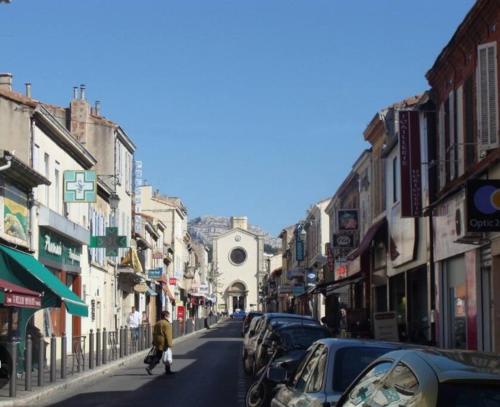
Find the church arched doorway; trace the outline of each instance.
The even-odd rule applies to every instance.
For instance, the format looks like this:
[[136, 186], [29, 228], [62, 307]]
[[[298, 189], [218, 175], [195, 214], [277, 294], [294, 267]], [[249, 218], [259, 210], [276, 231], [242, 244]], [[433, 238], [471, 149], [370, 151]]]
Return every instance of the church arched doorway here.
[[246, 310], [247, 300], [247, 295], [248, 291], [244, 283], [240, 282], [234, 282], [229, 286], [227, 290], [226, 303], [229, 312], [231, 313], [238, 309]]

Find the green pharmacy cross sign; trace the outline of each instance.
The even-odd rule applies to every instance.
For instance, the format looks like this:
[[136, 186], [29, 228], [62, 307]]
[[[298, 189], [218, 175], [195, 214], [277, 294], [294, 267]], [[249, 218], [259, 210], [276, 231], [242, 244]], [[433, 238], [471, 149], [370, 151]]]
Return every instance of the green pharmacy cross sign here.
[[83, 203], [96, 202], [97, 196], [97, 180], [95, 171], [69, 170], [64, 172], [64, 202], [76, 202]]
[[90, 245], [88, 245], [92, 248], [106, 248], [106, 256], [110, 257], [114, 257], [118, 256], [118, 248], [127, 248], [127, 237], [118, 235], [118, 227], [107, 227], [105, 236], [91, 236]]

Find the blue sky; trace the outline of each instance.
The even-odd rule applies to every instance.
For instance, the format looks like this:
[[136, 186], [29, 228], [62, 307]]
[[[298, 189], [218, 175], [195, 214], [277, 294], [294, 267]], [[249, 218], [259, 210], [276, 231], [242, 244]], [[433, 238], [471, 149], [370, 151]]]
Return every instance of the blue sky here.
[[86, 84], [88, 100], [101, 100], [103, 114], [121, 125], [138, 146], [137, 158], [144, 161], [144, 179], [165, 194], [182, 197], [192, 217], [206, 214], [221, 215], [244, 215], [273, 234], [302, 218], [310, 204], [333, 195], [366, 145], [361, 133], [378, 109], [427, 89], [425, 74], [473, 4], [474, 0], [363, 0], [84, 0], [13, 0], [12, 4], [0, 4], [0, 71], [13, 72], [15, 88], [22, 92], [24, 82], [32, 82], [34, 97], [49, 103], [68, 105], [74, 85]]

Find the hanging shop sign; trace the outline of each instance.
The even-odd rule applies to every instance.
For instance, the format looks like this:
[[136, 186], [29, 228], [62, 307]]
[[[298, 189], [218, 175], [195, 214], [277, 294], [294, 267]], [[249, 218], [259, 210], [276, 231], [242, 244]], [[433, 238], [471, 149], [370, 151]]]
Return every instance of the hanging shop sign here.
[[327, 263], [328, 271], [331, 273], [333, 273], [335, 268], [335, 263], [333, 250], [330, 244], [328, 243], [326, 243]]
[[354, 235], [349, 233], [340, 233], [336, 234], [333, 234], [333, 246], [336, 248], [353, 248], [354, 246]]
[[335, 281], [343, 279], [347, 277], [348, 276], [347, 271], [347, 264], [343, 262], [336, 262], [335, 273]]
[[174, 277], [170, 277], [169, 280], [169, 285], [175, 286], [177, 283], [177, 279]]
[[466, 191], [467, 209], [467, 232], [487, 232], [500, 231], [500, 180], [482, 180], [476, 179], [467, 181]]
[[27, 308], [41, 308], [41, 298], [33, 296], [25, 295], [14, 293], [5, 293], [4, 305], [7, 306]]
[[358, 229], [358, 209], [341, 209], [337, 211], [338, 221], [338, 225], [339, 231], [354, 231]]
[[185, 318], [185, 307], [183, 306], [179, 306], [176, 308], [177, 312], [177, 319], [180, 320], [184, 320]]
[[45, 228], [40, 228], [39, 239], [39, 260], [46, 265], [59, 269], [71, 271], [77, 271], [75, 268], [79, 269], [80, 265], [81, 245], [68, 239]]
[[97, 177], [95, 171], [75, 170], [68, 170], [63, 173], [64, 183], [63, 198], [64, 202], [91, 203], [96, 202], [97, 198]]
[[148, 278], [153, 279], [160, 279], [162, 275], [163, 270], [162, 267], [158, 267], [160, 268], [149, 269], [147, 272]]
[[303, 261], [304, 259], [304, 242], [298, 237], [296, 237], [295, 246], [295, 252], [296, 256], [295, 256], [297, 261]]
[[94, 248], [106, 248], [106, 256], [110, 257], [114, 257], [118, 256], [118, 248], [128, 248], [127, 240], [127, 236], [122, 236], [118, 235], [118, 227], [107, 227], [105, 236], [91, 236], [89, 247]]
[[416, 111], [399, 111], [399, 135], [400, 169], [401, 195], [401, 217], [419, 217], [422, 213], [421, 197], [422, 193], [421, 188], [421, 167], [420, 144], [419, 121], [419, 113]]
[[[10, 184], [6, 183], [3, 186], [3, 195], [0, 199], [0, 216], [3, 216], [3, 220], [0, 219], [0, 235], [4, 236], [8, 240], [18, 244], [27, 245], [28, 243], [29, 229], [29, 221], [28, 198], [27, 194]], [[3, 211], [2, 208], [2, 201], [3, 203]]]

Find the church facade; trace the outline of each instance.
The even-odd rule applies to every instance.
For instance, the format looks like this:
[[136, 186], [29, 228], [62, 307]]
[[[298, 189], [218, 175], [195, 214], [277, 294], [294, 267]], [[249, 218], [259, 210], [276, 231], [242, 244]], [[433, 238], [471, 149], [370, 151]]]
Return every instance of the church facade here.
[[246, 311], [262, 309], [259, 303], [259, 285], [265, 272], [264, 253], [264, 237], [253, 233], [248, 230], [248, 222], [246, 217], [232, 217], [230, 230], [213, 239], [213, 256], [214, 268], [217, 274], [217, 295], [218, 311], [224, 311], [230, 314], [239, 309]]

